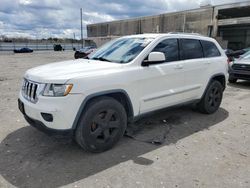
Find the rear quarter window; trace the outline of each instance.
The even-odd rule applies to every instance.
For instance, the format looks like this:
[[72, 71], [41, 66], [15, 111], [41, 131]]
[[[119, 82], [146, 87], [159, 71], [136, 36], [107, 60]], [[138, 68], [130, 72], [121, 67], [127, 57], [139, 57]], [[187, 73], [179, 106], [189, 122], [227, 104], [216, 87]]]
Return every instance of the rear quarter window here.
[[204, 56], [207, 57], [216, 57], [221, 56], [221, 54], [217, 47], [213, 42], [207, 41], [202, 41], [201, 39], [202, 48], [203, 46]]

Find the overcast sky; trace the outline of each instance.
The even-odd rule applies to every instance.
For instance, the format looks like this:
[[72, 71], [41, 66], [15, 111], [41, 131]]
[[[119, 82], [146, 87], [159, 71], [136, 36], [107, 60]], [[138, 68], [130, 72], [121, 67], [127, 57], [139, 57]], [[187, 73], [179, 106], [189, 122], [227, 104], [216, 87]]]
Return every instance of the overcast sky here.
[[[83, 20], [84, 36], [86, 36], [86, 24], [94, 23], [141, 16], [152, 15], [169, 12], [198, 8], [200, 5], [201, 1], [209, 2], [210, 0], [0, 0], [0, 35], [29, 37], [36, 38], [61, 37], [67, 37], [72, 38], [75, 32], [76, 38], [80, 38], [80, 7], [83, 7]], [[243, 1], [243, 0], [211, 0], [211, 4], [220, 4]]]

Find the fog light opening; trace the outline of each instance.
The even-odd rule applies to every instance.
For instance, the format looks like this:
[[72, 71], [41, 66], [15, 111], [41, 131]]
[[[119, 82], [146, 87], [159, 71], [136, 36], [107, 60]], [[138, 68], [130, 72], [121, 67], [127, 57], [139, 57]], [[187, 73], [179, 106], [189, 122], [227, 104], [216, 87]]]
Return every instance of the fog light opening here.
[[53, 120], [53, 115], [48, 113], [41, 113], [41, 115], [45, 121], [50, 122], [54, 121]]

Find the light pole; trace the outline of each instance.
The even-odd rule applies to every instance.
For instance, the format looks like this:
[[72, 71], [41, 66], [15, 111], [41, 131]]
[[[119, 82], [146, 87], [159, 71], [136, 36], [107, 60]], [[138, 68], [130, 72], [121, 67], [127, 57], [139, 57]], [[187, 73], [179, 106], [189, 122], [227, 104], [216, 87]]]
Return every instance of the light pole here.
[[80, 10], [81, 24], [81, 46], [83, 49], [83, 32], [82, 19], [82, 7]]

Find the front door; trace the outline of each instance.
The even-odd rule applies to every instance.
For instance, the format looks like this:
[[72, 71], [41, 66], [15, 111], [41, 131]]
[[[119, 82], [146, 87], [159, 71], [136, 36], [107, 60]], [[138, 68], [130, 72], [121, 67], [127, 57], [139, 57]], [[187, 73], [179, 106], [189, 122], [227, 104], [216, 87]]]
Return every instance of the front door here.
[[162, 52], [166, 55], [166, 62], [158, 64], [153, 64], [146, 67], [141, 67], [141, 71], [143, 71], [144, 78], [141, 79], [141, 83], [138, 83], [138, 88], [139, 96], [141, 96], [140, 101], [140, 114], [152, 111], [158, 109], [163, 108], [179, 103], [181, 103], [183, 98], [182, 93], [185, 89], [185, 83], [184, 85], [185, 80], [184, 76], [185, 68], [182, 61], [179, 60], [178, 39], [165, 39], [156, 46], [153, 51]]

